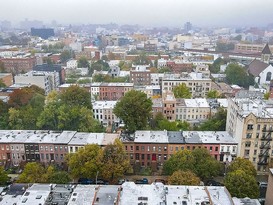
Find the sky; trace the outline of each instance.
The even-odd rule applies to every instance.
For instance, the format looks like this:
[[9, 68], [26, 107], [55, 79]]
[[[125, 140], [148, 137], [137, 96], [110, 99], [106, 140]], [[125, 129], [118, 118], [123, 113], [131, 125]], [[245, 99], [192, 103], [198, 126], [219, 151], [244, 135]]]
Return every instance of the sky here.
[[273, 0], [0, 0], [0, 21], [7, 20], [14, 22], [18, 22], [27, 18], [29, 20], [42, 20], [45, 24], [55, 20], [59, 23], [70, 24], [102, 24], [106, 23], [131, 24], [137, 24], [145, 26], [158, 26], [183, 27], [184, 23], [188, 21], [197, 26], [265, 26], [270, 23], [273, 23]]

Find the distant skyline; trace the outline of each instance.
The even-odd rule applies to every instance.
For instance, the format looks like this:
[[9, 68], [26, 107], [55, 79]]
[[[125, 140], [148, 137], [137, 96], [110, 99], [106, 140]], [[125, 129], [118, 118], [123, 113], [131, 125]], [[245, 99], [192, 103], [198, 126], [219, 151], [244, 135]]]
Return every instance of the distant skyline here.
[[183, 27], [185, 22], [190, 21], [193, 25], [204, 26], [265, 26], [273, 22], [273, 0], [167, 0], [77, 0], [2, 0], [0, 10], [0, 21], [7, 20], [17, 23], [25, 19], [34, 20], [40, 20], [45, 23], [49, 23], [53, 20], [63, 24], [103, 24], [107, 23], [130, 24], [137, 24], [145, 26], [158, 26]]

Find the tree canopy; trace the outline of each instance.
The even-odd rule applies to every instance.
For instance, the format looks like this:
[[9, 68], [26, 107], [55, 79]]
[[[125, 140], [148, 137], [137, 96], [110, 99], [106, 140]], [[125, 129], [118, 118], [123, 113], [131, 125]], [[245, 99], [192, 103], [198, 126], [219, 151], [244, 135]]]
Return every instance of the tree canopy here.
[[176, 98], [191, 98], [191, 93], [189, 89], [186, 85], [187, 84], [183, 83], [173, 88], [173, 92]]
[[9, 180], [8, 174], [7, 173], [1, 165], [0, 170], [0, 185], [6, 185]]
[[215, 99], [216, 98], [220, 98], [221, 96], [217, 90], [210, 90], [209, 92], [208, 90], [207, 97], [207, 98], [211, 98]]
[[115, 115], [121, 119], [125, 124], [125, 128], [129, 130], [127, 131], [133, 132], [136, 130], [141, 130], [146, 128], [151, 117], [152, 106], [152, 102], [150, 98], [147, 98], [147, 95], [140, 91], [132, 90], [125, 93], [125, 94], [116, 105], [113, 110]]
[[67, 161], [68, 165], [70, 174], [74, 179], [80, 178], [90, 178], [90, 179], [94, 178], [98, 175], [111, 182], [117, 182], [118, 179], [123, 177], [126, 172], [130, 169], [130, 163], [121, 141], [116, 139], [113, 144], [109, 144], [103, 149], [98, 146], [99, 145], [93, 144], [87, 145], [77, 151], [79, 152], [68, 154]]
[[81, 88], [78, 86], [71, 86], [61, 93], [57, 93], [53, 92], [53, 94], [50, 93], [47, 98], [47, 104], [45, 105], [43, 110], [38, 118], [37, 125], [40, 129], [63, 130], [72, 130], [86, 132], [98, 132], [102, 131], [102, 127], [98, 121], [94, 119], [93, 114], [91, 101], [91, 97], [90, 93], [83, 88]]
[[212, 117], [201, 124], [197, 129], [201, 131], [225, 131], [226, 127], [226, 121], [227, 111], [223, 108], [220, 107], [217, 112], [217, 113], [212, 116]]
[[164, 164], [163, 167], [163, 172], [168, 175], [170, 175], [179, 170], [184, 171], [190, 171], [194, 173], [203, 180], [209, 179], [213, 177], [218, 176], [220, 171], [220, 164], [216, 159], [211, 156], [210, 155], [207, 149], [203, 148], [197, 148], [192, 151], [186, 150], [181, 150], [172, 155]]
[[254, 85], [254, 77], [246, 71], [246, 69], [237, 64], [236, 64], [233, 63], [228, 65], [225, 72], [226, 76], [226, 79], [229, 84], [235, 84], [241, 86], [248, 89], [249, 85]]
[[249, 159], [240, 158], [236, 158], [236, 159], [232, 161], [232, 162], [228, 167], [228, 172], [232, 172], [238, 170], [243, 170], [246, 174], [251, 175], [255, 177], [257, 176], [257, 172], [251, 161], [247, 160]]
[[168, 179], [168, 183], [171, 185], [185, 185], [196, 186], [200, 185], [200, 180], [193, 172], [189, 171], [185, 171], [177, 170], [179, 171], [175, 171]]
[[243, 198], [247, 197], [256, 199], [259, 195], [259, 189], [256, 180], [254, 176], [248, 174], [242, 170], [240, 169], [233, 171], [228, 173], [224, 180], [224, 183], [227, 188], [232, 196], [234, 197]]

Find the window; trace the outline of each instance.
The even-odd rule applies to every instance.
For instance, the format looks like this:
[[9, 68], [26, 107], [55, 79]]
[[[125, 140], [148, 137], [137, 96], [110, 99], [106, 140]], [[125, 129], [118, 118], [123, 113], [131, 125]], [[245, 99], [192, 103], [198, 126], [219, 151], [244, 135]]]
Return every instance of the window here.
[[164, 160], [167, 160], [167, 156], [168, 155], [164, 154]]
[[210, 145], [210, 151], [214, 150], [213, 149], [212, 145], [211, 147]]
[[227, 146], [227, 152], [230, 152], [230, 146]]
[[161, 147], [159, 145], [158, 150], [160, 153], [161, 151]]
[[136, 156], [136, 160], [139, 160], [139, 154], [137, 152]]
[[147, 160], [150, 160], [150, 154], [147, 154]]
[[266, 79], [266, 81], [270, 81], [271, 79], [272, 72], [271, 74], [271, 72], [267, 72]]
[[253, 130], [253, 124], [248, 124], [247, 126], [247, 130]]
[[254, 155], [257, 155], [257, 150], [254, 150]]
[[156, 150], [156, 147], [154, 145], [153, 147], [153, 152], [157, 151]]
[[257, 125], [257, 130], [260, 130], [260, 124]]
[[144, 156], [146, 155], [142, 154], [141, 157], [142, 160], [144, 160]]
[[215, 147], [215, 151], [218, 151], [218, 147]]
[[165, 151], [167, 151], [167, 147], [165, 145], [164, 150]]
[[248, 142], [245, 142], [245, 147], [250, 147], [251, 146], [251, 142], [250, 141], [246, 141]]
[[141, 146], [141, 150], [144, 151], [145, 149], [145, 147], [143, 146]]
[[139, 146], [136, 146], [136, 150], [139, 150]]
[[130, 146], [130, 150], [133, 151], [133, 146]]
[[147, 151], [149, 152], [150, 151], [150, 147], [148, 145], [147, 147]]
[[246, 139], [247, 137], [248, 139], [252, 137], [252, 133], [247, 133], [246, 135]]

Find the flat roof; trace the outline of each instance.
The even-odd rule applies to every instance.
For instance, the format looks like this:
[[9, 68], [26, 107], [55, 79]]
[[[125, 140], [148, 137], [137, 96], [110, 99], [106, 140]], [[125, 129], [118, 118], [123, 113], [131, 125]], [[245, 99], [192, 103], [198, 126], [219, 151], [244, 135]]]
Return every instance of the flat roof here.
[[134, 142], [136, 143], [140, 142], [141, 143], [168, 143], [168, 137], [166, 129], [165, 131], [136, 131], [135, 134], [135, 138]]
[[90, 205], [92, 202], [94, 198], [96, 189], [97, 185], [77, 185], [77, 186], [74, 190], [71, 195], [71, 197], [68, 203], [68, 205]]

